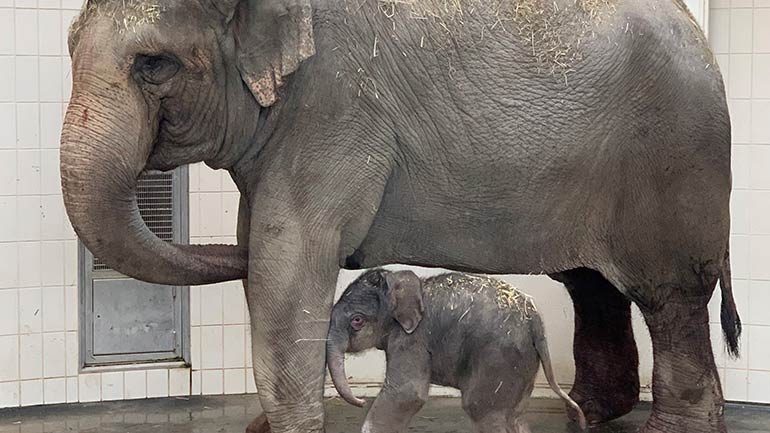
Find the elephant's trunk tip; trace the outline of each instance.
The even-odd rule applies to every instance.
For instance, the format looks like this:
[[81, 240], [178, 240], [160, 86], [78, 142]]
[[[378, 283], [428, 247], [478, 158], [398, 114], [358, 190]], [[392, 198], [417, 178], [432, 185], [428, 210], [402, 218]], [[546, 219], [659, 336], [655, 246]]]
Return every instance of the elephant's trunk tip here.
[[348, 403], [357, 407], [363, 408], [366, 404], [366, 400], [356, 397], [351, 395], [350, 397], [344, 397], [343, 399]]

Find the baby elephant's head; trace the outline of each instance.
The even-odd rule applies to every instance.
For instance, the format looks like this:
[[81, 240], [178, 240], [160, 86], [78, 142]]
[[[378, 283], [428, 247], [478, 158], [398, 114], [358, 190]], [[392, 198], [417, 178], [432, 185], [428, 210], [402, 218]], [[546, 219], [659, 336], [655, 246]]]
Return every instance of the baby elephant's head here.
[[412, 271], [391, 272], [380, 269], [375, 269], [365, 273], [348, 286], [333, 310], [327, 344], [327, 363], [335, 386], [340, 394], [348, 403], [363, 407], [364, 401], [353, 396], [348, 384], [345, 372], [344, 357], [345, 352], [355, 353], [375, 347], [380, 347], [389, 334], [400, 326], [405, 332], [411, 334], [419, 325], [424, 311], [421, 280]]

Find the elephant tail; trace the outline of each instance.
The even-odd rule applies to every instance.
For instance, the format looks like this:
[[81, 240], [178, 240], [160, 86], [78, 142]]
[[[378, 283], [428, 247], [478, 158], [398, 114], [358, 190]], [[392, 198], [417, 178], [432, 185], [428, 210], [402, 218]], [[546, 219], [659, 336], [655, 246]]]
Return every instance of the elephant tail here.
[[742, 332], [742, 324], [733, 295], [730, 260], [728, 247], [724, 260], [719, 279], [721, 291], [721, 324], [728, 352], [734, 358], [740, 357], [739, 342], [740, 336]]
[[[544, 325], [540, 316], [532, 303], [530, 311], [530, 328], [533, 342], [539, 357], [545, 376], [550, 387], [577, 415], [577, 422], [582, 430], [587, 430], [587, 422], [584, 413], [580, 407], [557, 383], [552, 366], [545, 333]], [[532, 302], [529, 298], [526, 302], [530, 303]]]

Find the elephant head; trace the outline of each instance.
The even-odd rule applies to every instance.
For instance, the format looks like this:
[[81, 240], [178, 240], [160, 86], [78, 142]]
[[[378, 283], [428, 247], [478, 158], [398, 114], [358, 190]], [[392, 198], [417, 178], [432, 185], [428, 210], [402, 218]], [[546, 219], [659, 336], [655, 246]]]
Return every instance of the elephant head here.
[[333, 309], [327, 344], [327, 362], [334, 385], [341, 397], [351, 404], [363, 407], [364, 401], [355, 397], [350, 389], [345, 372], [344, 353], [355, 353], [376, 347], [381, 349], [385, 348], [387, 337], [399, 327], [408, 334], [414, 333], [422, 319], [424, 310], [421, 280], [412, 271], [392, 272], [376, 269], [365, 273], [348, 286]]
[[89, 0], [70, 30], [69, 48], [72, 59], [73, 92], [63, 126], [61, 153], [62, 186], [66, 211], [79, 237], [94, 254], [119, 272], [146, 281], [164, 284], [204, 284], [246, 277], [248, 253], [245, 248], [228, 245], [185, 246], [165, 243], [150, 232], [140, 216], [136, 200], [137, 178], [146, 169], [169, 170], [184, 164], [203, 161], [213, 168], [231, 168], [252, 146], [257, 135], [260, 109], [274, 103], [281, 84], [314, 50], [310, 0], [219, 0], [215, 1]]

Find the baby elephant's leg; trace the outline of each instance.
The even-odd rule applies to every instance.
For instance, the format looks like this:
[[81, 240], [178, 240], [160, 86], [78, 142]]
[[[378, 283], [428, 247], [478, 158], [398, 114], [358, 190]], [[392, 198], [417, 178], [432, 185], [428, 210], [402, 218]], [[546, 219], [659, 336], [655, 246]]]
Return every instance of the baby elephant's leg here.
[[527, 424], [521, 417], [524, 411], [524, 404], [520, 404], [514, 408], [506, 407], [496, 407], [486, 411], [475, 411], [466, 409], [472, 420], [477, 433], [531, 433]]
[[375, 400], [367, 415], [361, 433], [405, 433], [412, 418], [423, 406], [428, 397], [429, 382], [406, 384], [397, 387], [385, 386]]
[[471, 416], [476, 433], [519, 433], [513, 427], [507, 419], [507, 414], [503, 411], [497, 411], [485, 414], [482, 418]]
[[529, 425], [523, 420], [518, 419], [513, 425], [514, 429], [513, 431], [516, 433], [532, 433], [529, 429]]
[[[537, 359], [532, 355], [525, 358], [515, 359], [509, 354], [495, 350], [479, 355], [480, 362], [474, 363], [474, 368], [470, 378], [462, 385], [462, 401], [464, 409], [471, 419], [478, 433], [529, 433], [528, 426], [520, 418], [525, 411], [528, 403], [527, 398], [532, 392], [534, 385], [534, 379], [537, 372]], [[518, 364], [518, 369], [511, 371], [514, 364]]]
[[521, 419], [517, 419], [514, 423], [514, 433], [531, 433], [531, 432], [527, 423]]
[[367, 415], [361, 433], [403, 433], [407, 431], [410, 420], [422, 407], [427, 400], [430, 384], [430, 356], [423, 348], [416, 346], [410, 338], [391, 337], [388, 341], [386, 377], [381, 391], [375, 400]]

